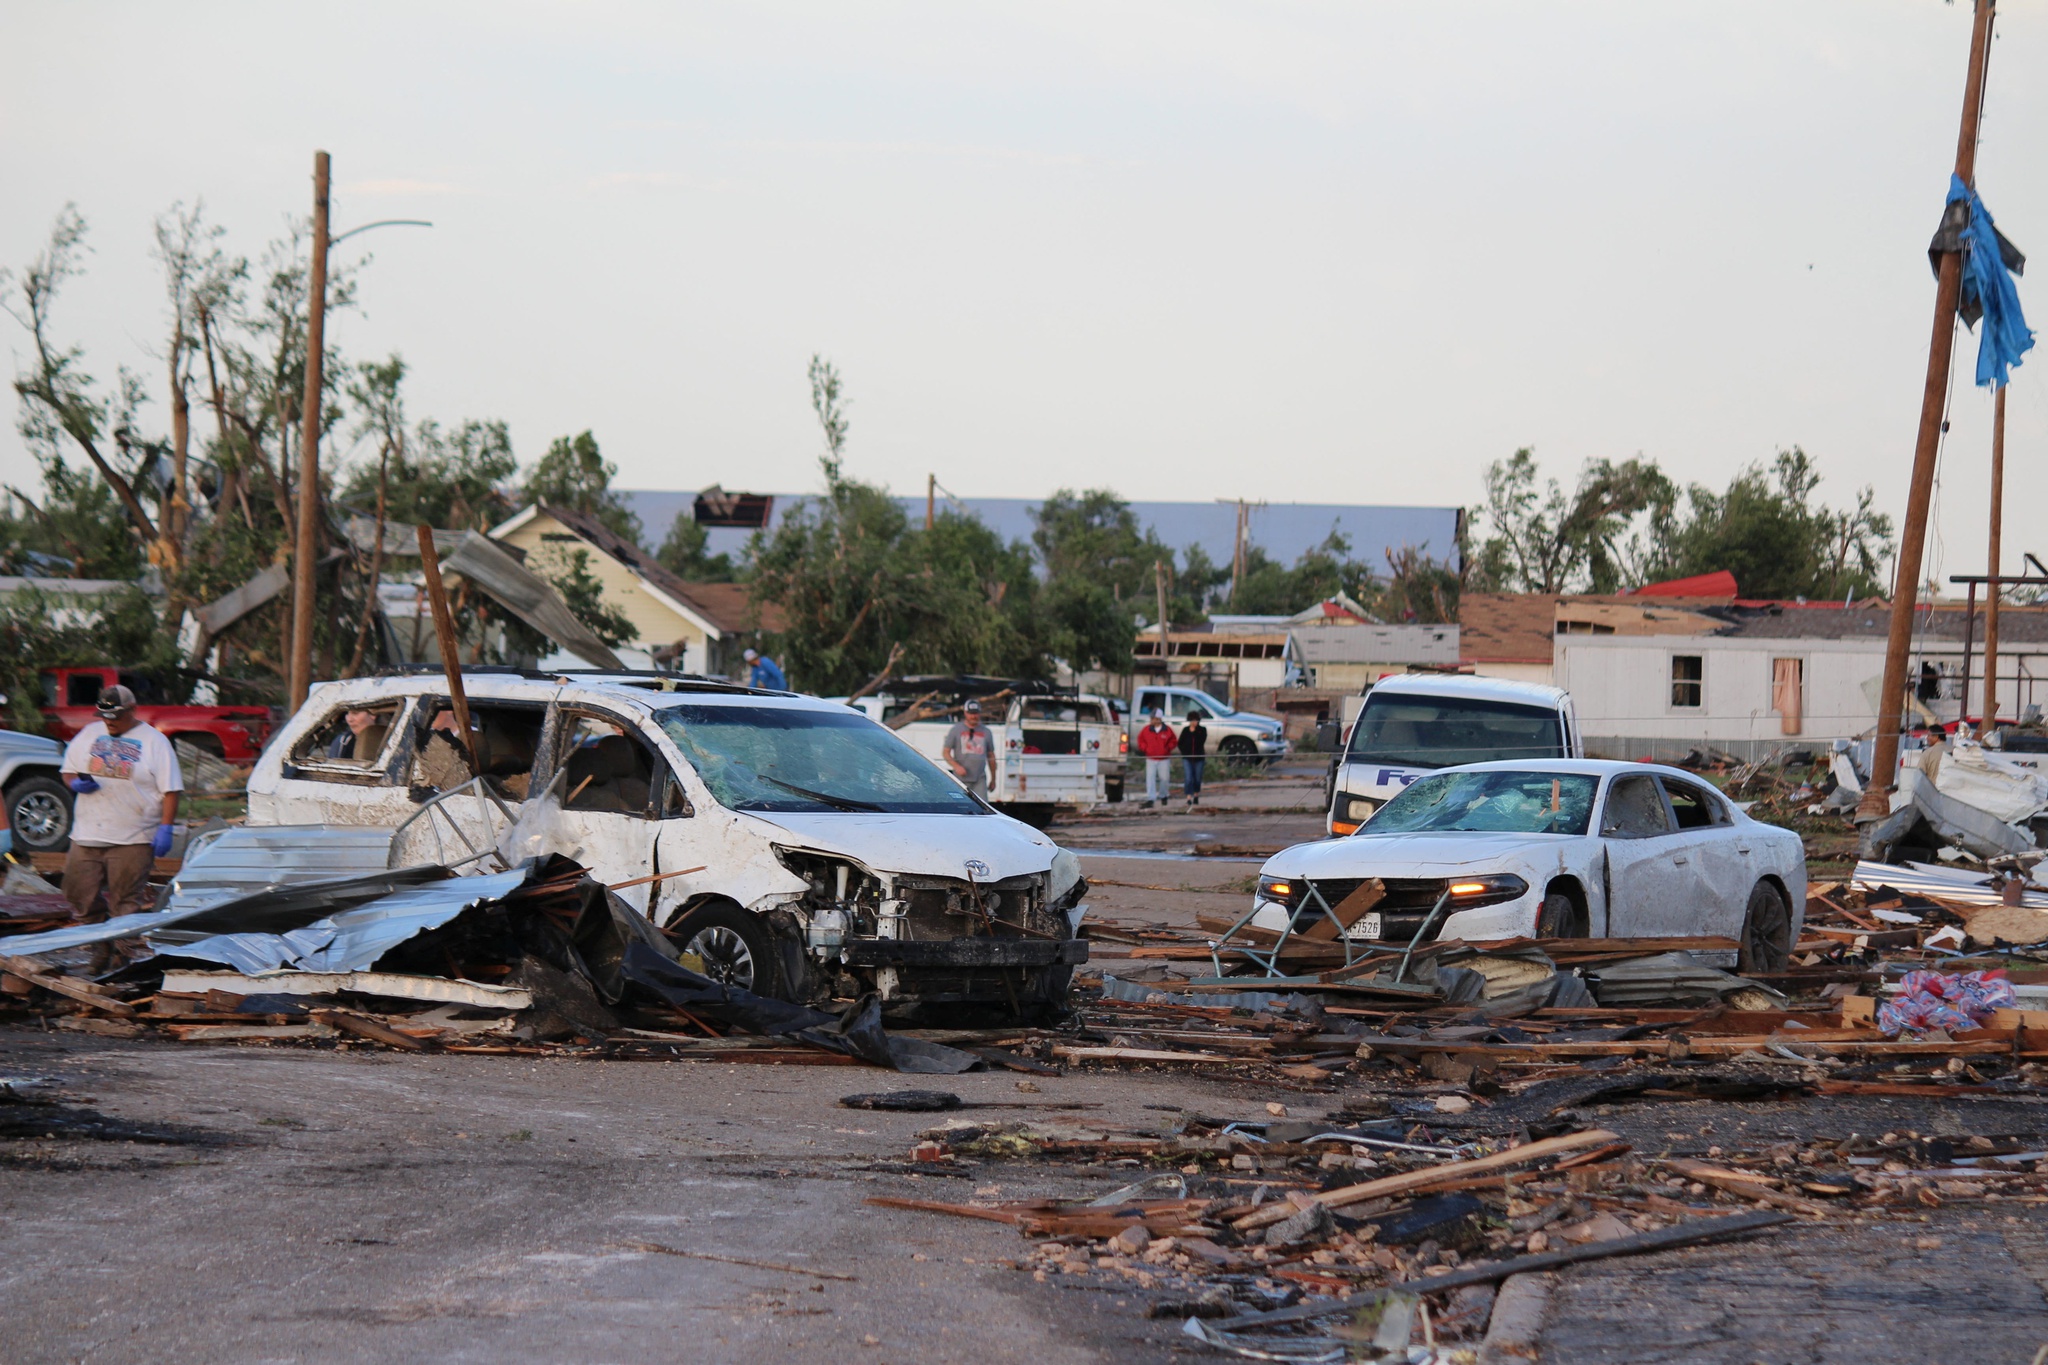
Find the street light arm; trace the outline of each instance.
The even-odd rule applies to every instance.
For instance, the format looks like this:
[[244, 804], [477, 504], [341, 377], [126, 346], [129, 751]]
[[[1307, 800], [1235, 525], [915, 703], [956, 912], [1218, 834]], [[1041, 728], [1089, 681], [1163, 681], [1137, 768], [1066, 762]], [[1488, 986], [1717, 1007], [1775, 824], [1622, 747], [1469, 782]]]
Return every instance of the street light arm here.
[[388, 226], [404, 225], [432, 227], [432, 222], [425, 220], [399, 220], [381, 220], [362, 225], [348, 231], [332, 237], [329, 246], [337, 245], [348, 238], [371, 229]]

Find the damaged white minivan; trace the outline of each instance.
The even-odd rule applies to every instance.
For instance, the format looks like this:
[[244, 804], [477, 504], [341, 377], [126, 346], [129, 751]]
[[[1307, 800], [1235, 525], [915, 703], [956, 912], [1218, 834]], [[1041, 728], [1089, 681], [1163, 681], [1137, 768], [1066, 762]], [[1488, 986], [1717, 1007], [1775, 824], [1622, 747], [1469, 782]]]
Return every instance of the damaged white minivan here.
[[470, 727], [468, 752], [456, 745], [447, 685], [438, 673], [322, 683], [266, 750], [248, 780], [250, 826], [353, 826], [391, 830], [389, 866], [443, 863], [471, 873], [546, 851], [574, 856], [726, 983], [804, 1003], [875, 992], [885, 1003], [981, 1003], [1028, 1016], [1059, 1005], [1087, 945], [1079, 937], [1079, 863], [1039, 832], [990, 808], [884, 727], [840, 704], [683, 677], [464, 671]]

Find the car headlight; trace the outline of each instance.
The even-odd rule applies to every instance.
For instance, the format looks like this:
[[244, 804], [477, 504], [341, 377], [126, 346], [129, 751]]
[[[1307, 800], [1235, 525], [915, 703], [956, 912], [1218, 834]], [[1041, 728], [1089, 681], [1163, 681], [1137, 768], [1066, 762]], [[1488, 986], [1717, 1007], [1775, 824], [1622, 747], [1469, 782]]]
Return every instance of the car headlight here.
[[1356, 825], [1362, 825], [1368, 821], [1383, 803], [1374, 799], [1345, 794], [1339, 796], [1339, 819]]
[[1303, 892], [1305, 884], [1301, 879], [1261, 874], [1258, 883], [1257, 898], [1292, 908]]
[[1528, 886], [1524, 879], [1514, 874], [1494, 874], [1485, 876], [1452, 879], [1447, 886], [1452, 911], [1515, 900], [1527, 893]]

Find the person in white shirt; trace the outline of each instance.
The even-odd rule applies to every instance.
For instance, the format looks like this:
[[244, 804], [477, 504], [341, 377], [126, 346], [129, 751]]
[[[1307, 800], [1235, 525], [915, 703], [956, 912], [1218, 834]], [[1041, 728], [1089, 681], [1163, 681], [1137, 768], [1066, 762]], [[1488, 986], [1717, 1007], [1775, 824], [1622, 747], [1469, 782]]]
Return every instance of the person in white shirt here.
[[116, 684], [102, 690], [95, 707], [100, 719], [83, 727], [66, 746], [61, 774], [75, 795], [71, 844], [63, 875], [63, 889], [77, 921], [98, 921], [95, 902], [103, 887], [107, 894], [107, 918], [142, 912], [153, 860], [168, 854], [184, 781], [171, 741], [135, 716], [136, 699], [131, 689]]

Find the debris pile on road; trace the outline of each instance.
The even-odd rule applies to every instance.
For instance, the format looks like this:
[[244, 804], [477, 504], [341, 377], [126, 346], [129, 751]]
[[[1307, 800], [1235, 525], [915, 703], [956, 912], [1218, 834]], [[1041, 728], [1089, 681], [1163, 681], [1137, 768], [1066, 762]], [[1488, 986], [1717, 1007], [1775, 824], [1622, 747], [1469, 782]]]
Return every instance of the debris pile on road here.
[[[864, 999], [841, 1018], [717, 983], [655, 927], [570, 859], [553, 854], [496, 875], [458, 877], [437, 866], [289, 886], [172, 910], [0, 938], [0, 1005], [53, 1017], [59, 1027], [123, 1037], [158, 1035], [186, 1042], [364, 1042], [409, 1051], [687, 1056], [702, 1060], [846, 1060], [907, 1071], [958, 1072], [982, 1059], [931, 1040], [892, 1035], [882, 1028], [878, 1003]], [[135, 961], [99, 981], [76, 978], [40, 959], [103, 941], [134, 945]]]

